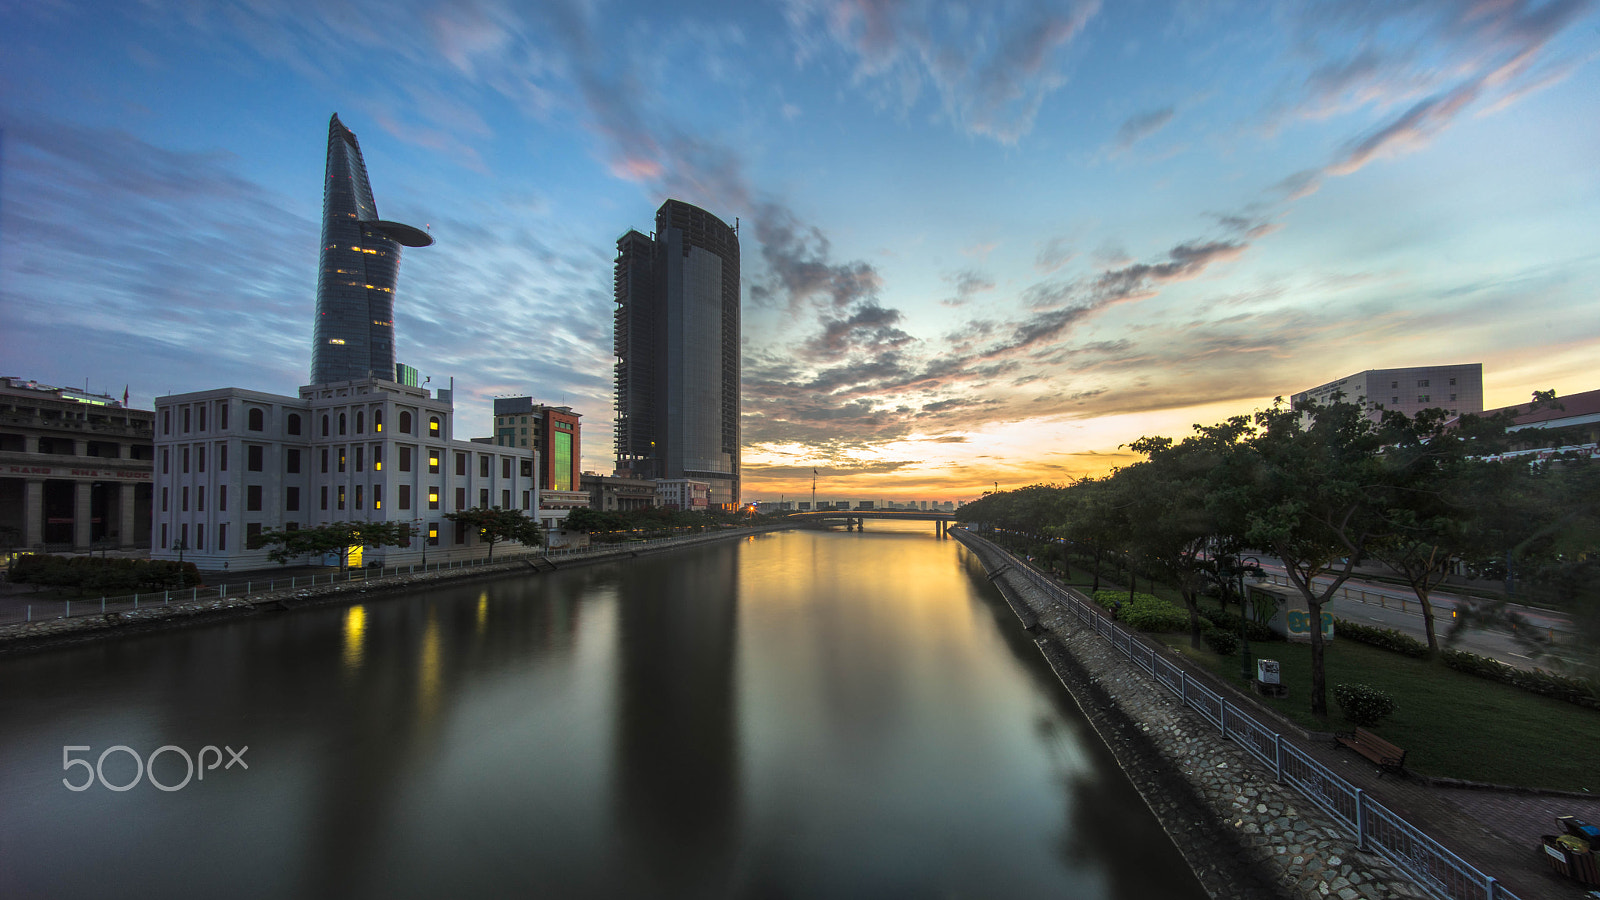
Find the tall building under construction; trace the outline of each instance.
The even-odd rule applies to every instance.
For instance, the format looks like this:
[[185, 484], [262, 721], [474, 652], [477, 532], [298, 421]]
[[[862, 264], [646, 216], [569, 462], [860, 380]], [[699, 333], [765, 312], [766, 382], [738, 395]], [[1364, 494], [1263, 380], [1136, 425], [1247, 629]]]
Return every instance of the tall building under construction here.
[[737, 230], [703, 209], [670, 198], [658, 209], [653, 236], [630, 230], [619, 239], [615, 267], [615, 338], [616, 468], [635, 477], [657, 479], [694, 479], [711, 483], [710, 504], [732, 508], [740, 499], [740, 257]]

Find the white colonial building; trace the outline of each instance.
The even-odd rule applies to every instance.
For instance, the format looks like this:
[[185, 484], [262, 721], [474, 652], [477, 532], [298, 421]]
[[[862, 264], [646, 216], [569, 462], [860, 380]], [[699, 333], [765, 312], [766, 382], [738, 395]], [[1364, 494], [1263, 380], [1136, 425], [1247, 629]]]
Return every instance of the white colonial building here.
[[405, 547], [377, 549], [388, 566], [483, 552], [472, 529], [458, 528], [444, 515], [467, 508], [498, 506], [538, 517], [537, 452], [452, 439], [453, 402], [449, 390], [432, 391], [377, 379], [302, 386], [298, 398], [229, 388], [165, 396], [156, 400], [152, 556], [161, 560], [182, 558], [208, 570], [257, 568], [274, 565], [252, 538], [264, 531], [359, 521], [407, 522], [422, 537]]

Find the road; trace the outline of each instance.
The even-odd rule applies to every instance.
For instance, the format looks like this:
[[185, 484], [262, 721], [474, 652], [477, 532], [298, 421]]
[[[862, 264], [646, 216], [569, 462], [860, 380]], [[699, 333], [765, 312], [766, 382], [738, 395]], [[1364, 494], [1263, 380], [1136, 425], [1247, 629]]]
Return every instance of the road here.
[[[1451, 647], [1496, 659], [1519, 668], [1557, 668], [1557, 663], [1575, 663], [1577, 659], [1561, 650], [1564, 643], [1570, 645], [1576, 638], [1570, 618], [1560, 612], [1514, 604], [1507, 607], [1527, 621], [1520, 635], [1502, 628], [1466, 630]], [[1408, 587], [1352, 579], [1346, 582], [1339, 596], [1324, 607], [1338, 617], [1362, 624], [1395, 629], [1421, 640], [1426, 640], [1420, 604]], [[1452, 624], [1457, 605], [1466, 603], [1462, 597], [1439, 591], [1431, 596], [1435, 613], [1436, 630], [1442, 643]], [[1273, 560], [1264, 560], [1261, 566], [1279, 589], [1285, 588], [1286, 574], [1282, 565]], [[1318, 584], [1326, 585], [1332, 579], [1319, 579]]]

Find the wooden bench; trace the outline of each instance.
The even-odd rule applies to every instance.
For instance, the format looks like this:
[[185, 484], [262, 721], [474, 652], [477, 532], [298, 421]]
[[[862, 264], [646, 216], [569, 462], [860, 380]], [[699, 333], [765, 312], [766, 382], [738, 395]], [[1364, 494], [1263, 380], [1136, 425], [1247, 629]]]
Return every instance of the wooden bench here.
[[1351, 735], [1339, 735], [1336, 739], [1337, 743], [1354, 750], [1380, 767], [1379, 778], [1386, 771], [1403, 774], [1406, 751], [1359, 726]]

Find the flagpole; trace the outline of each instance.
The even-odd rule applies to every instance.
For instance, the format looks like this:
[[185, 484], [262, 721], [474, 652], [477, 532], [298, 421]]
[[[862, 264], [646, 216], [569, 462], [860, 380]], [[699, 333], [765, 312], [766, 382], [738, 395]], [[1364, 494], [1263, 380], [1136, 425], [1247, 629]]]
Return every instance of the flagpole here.
[[816, 483], [817, 471], [814, 467], [813, 472], [812, 499], [811, 506], [811, 510], [814, 514], [817, 510], [815, 497], [816, 493]]

